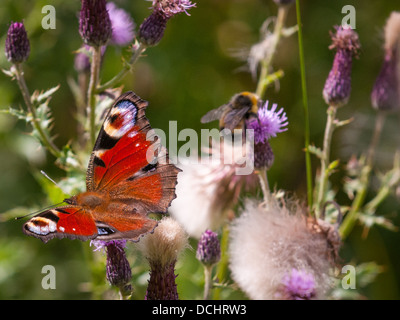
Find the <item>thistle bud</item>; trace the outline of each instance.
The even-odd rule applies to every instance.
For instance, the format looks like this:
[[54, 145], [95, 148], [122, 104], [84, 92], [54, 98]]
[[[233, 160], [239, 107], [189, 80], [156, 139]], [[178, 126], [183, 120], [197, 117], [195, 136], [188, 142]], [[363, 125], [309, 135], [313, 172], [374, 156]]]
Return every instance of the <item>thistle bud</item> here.
[[153, 10], [149, 17], [148, 16], [140, 26], [138, 37], [141, 43], [147, 46], [154, 46], [158, 44], [161, 40], [163, 36], [166, 27], [167, 21], [175, 15], [184, 12], [189, 16], [187, 10], [195, 6], [195, 4], [192, 4], [190, 0], [153, 0], [152, 6]]
[[270, 169], [273, 164], [274, 160], [274, 154], [272, 149], [268, 141], [264, 141], [266, 142], [255, 143], [254, 146], [254, 167], [257, 169]]
[[196, 258], [205, 265], [212, 265], [218, 262], [220, 259], [221, 254], [220, 245], [217, 234], [210, 230], [206, 230], [201, 236], [200, 240], [199, 240], [196, 254]]
[[399, 66], [398, 59], [400, 52], [400, 41], [399, 37], [400, 31], [400, 13], [396, 12], [393, 12], [387, 21], [385, 28], [385, 57], [379, 74], [372, 89], [371, 98], [372, 104], [375, 109], [383, 111], [389, 111], [398, 110], [400, 102], [399, 91], [399, 78], [398, 80]]
[[158, 44], [161, 40], [164, 34], [164, 33], [168, 19], [161, 11], [154, 10], [150, 16], [146, 18], [142, 24], [140, 25], [138, 37], [141, 43], [147, 46], [154, 46]]
[[357, 33], [349, 27], [336, 27], [336, 34], [331, 33], [332, 43], [329, 48], [337, 51], [334, 59], [332, 68], [325, 83], [323, 91], [323, 96], [326, 103], [332, 106], [339, 107], [348, 103], [351, 91], [351, 80], [352, 58], [357, 57], [360, 45]]
[[152, 234], [146, 235], [138, 244], [139, 248], [142, 252], [148, 261], [150, 266], [150, 275], [145, 300], [178, 300], [178, 294], [175, 279], [175, 265], [179, 254], [188, 246], [187, 242], [188, 236], [178, 222], [173, 219], [168, 217], [162, 219]]
[[5, 54], [8, 60], [13, 63], [20, 63], [24, 61], [28, 58], [30, 51], [30, 45], [25, 28], [24, 27], [23, 22], [12, 22], [8, 30], [8, 31], [5, 43]]
[[82, 0], [82, 5], [80, 13], [79, 27], [79, 31], [82, 38], [85, 43], [91, 46], [101, 46], [106, 44], [112, 35], [112, 27], [111, 22], [106, 6], [106, 0]]
[[107, 255], [106, 266], [106, 277], [111, 286], [115, 286], [119, 289], [122, 296], [123, 297], [129, 296], [132, 292], [132, 288], [130, 283], [132, 275], [130, 265], [127, 259], [126, 254], [124, 249], [126, 245], [127, 240], [115, 240], [107, 241], [95, 240], [91, 242], [96, 248], [95, 250], [105, 249]]

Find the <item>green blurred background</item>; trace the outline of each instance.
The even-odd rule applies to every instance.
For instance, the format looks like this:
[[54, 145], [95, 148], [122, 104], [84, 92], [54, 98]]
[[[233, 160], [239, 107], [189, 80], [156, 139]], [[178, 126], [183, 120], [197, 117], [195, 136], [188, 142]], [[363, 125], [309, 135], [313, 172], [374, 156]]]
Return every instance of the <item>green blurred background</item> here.
[[[177, 120], [178, 130], [192, 128], [199, 132], [201, 128], [211, 128], [217, 124], [202, 125], [199, 120], [204, 113], [228, 101], [233, 94], [242, 91], [254, 91], [256, 85], [250, 74], [244, 71], [245, 62], [238, 59], [237, 55], [259, 40], [259, 29], [266, 18], [276, 14], [277, 9], [273, 0], [199, 0], [196, 8], [190, 9], [190, 17], [182, 14], [169, 21], [164, 38], [158, 46], [149, 50], [124, 81], [125, 89], [134, 91], [150, 103], [147, 113], [153, 127], [168, 131], [168, 120]], [[381, 65], [383, 54], [383, 27], [391, 11], [400, 9], [397, 1], [309, 0], [301, 1], [312, 143], [321, 146], [326, 116], [326, 107], [321, 94], [325, 79], [332, 65], [333, 53], [328, 48], [330, 42], [329, 31], [343, 20], [342, 7], [350, 4], [356, 8], [356, 30], [359, 34], [362, 46], [361, 58], [354, 62], [351, 100], [338, 114], [339, 119], [354, 117], [353, 124], [334, 133], [332, 157], [341, 159], [343, 165], [352, 154], [358, 154], [367, 148], [372, 133], [375, 113], [371, 108], [370, 92]], [[82, 43], [77, 29], [80, 1], [48, 0], [44, 1], [2, 0], [0, 8], [0, 67], [7, 70], [10, 66], [3, 53], [5, 37], [10, 21], [24, 21], [31, 44], [31, 54], [25, 66], [26, 81], [31, 91], [35, 89], [44, 90], [61, 83], [61, 88], [54, 96], [50, 104], [55, 120], [53, 132], [60, 147], [76, 137], [74, 114], [75, 104], [67, 82], [68, 77], [77, 78], [73, 67], [74, 53]], [[0, 299], [85, 299], [91, 297], [89, 283], [96, 283], [91, 277], [99, 277], [98, 283], [104, 282], [104, 265], [98, 264], [97, 271], [90, 270], [88, 259], [88, 243], [65, 240], [54, 240], [45, 245], [37, 239], [26, 237], [21, 231], [22, 220], [8, 220], [0, 217]], [[296, 193], [300, 198], [305, 198], [305, 180], [303, 115], [297, 40], [295, 35], [281, 41], [274, 64], [275, 69], [281, 68], [286, 73], [278, 88], [270, 87], [267, 93], [267, 99], [285, 108], [289, 121], [289, 130], [270, 141], [275, 154], [275, 162], [269, 173], [270, 185]], [[50, 204], [45, 201], [46, 196], [35, 178], [39, 170], [44, 170], [57, 181], [63, 176], [63, 171], [55, 167], [53, 157], [40, 151], [35, 140], [26, 134], [30, 129], [25, 124], [8, 115], [0, 114], [0, 213], [20, 207], [41, 208]], [[366, 240], [361, 238], [361, 228], [357, 227], [344, 246], [342, 253], [343, 260], [356, 264], [373, 260], [384, 267], [384, 272], [361, 292], [369, 299], [400, 299], [400, 274], [399, 233], [377, 228], [371, 230]], [[182, 299], [201, 298], [202, 272], [201, 267], [194, 258], [195, 252], [189, 250], [178, 264], [178, 288]], [[376, 166], [380, 172], [390, 169], [394, 152], [399, 146], [399, 117], [392, 117], [387, 120], [379, 147]], [[23, 101], [15, 81], [0, 73], [0, 109], [23, 106]], [[121, 69], [121, 54], [127, 56], [126, 49], [108, 47], [101, 75], [102, 80], [109, 79]], [[137, 299], [141, 299], [144, 293], [147, 273], [143, 259], [130, 247]], [[128, 11], [138, 26], [149, 13], [150, 1], [115, 0], [116, 4]], [[43, 290], [41, 268], [49, 264], [55, 266], [57, 271], [57, 290]], [[41, 26], [41, 7], [49, 4], [56, 8], [56, 30], [43, 30]], [[398, 199], [393, 195], [380, 208], [380, 214], [392, 217], [396, 226], [400, 223]], [[343, 175], [339, 173], [332, 178], [336, 189], [341, 190]], [[297, 23], [294, 5], [289, 14], [287, 27]], [[240, 293], [232, 293], [226, 298], [244, 298]], [[346, 200], [344, 192], [339, 190], [338, 200]], [[313, 159], [313, 170], [317, 168], [319, 162]], [[94, 258], [104, 261], [99, 254]]]

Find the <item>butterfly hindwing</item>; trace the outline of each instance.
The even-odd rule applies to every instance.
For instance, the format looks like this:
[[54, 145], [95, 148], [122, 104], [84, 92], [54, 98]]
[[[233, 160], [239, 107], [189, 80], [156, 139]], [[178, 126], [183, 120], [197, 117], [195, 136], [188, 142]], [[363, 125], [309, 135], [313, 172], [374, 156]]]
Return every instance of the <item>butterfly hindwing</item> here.
[[89, 212], [83, 208], [78, 206], [66, 206], [45, 211], [37, 215], [24, 224], [23, 229], [24, 233], [37, 237], [46, 242], [54, 237], [61, 238], [79, 239], [84, 240], [91, 239], [97, 236], [97, 230], [95, 222]]

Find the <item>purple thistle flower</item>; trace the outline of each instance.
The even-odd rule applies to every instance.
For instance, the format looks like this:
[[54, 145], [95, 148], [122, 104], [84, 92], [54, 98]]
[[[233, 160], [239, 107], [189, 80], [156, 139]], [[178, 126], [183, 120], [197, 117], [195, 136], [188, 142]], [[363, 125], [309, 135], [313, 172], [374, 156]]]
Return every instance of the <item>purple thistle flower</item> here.
[[324, 99], [327, 104], [337, 107], [344, 105], [348, 102], [351, 91], [351, 80], [352, 58], [357, 57], [360, 45], [357, 33], [349, 27], [344, 27], [340, 26], [336, 28], [336, 34], [331, 33], [332, 43], [329, 48], [331, 49], [335, 48], [337, 51], [334, 60], [332, 68], [325, 83], [323, 94]]
[[79, 26], [79, 31], [82, 38], [85, 43], [91, 46], [97, 46], [95, 47], [106, 45], [112, 34], [112, 27], [111, 22], [106, 6], [106, 0], [82, 0], [82, 5], [80, 13]]
[[400, 13], [396, 12], [392, 12], [385, 25], [385, 56], [384, 61], [371, 93], [372, 104], [375, 109], [385, 111], [391, 111], [399, 109], [400, 105], [400, 100], [398, 72], [399, 63], [398, 58], [400, 45]]
[[141, 43], [147, 46], [154, 46], [158, 44], [161, 40], [164, 34], [168, 18], [158, 10], [154, 10], [149, 17], [146, 18], [139, 28], [139, 32], [138, 37]]
[[282, 280], [282, 286], [280, 289], [281, 298], [288, 300], [310, 300], [316, 296], [316, 285], [313, 275], [309, 274], [304, 271], [293, 268], [290, 274], [285, 275]]
[[277, 104], [273, 104], [270, 110], [268, 108], [268, 100], [263, 107], [259, 108], [258, 113], [258, 118], [253, 118], [247, 122], [247, 129], [254, 129], [254, 139], [255, 143], [262, 143], [268, 140], [272, 137], [276, 137], [277, 133], [283, 132], [287, 130], [288, 120], [286, 114], [282, 108], [278, 111], [276, 111], [277, 107]]
[[132, 275], [130, 265], [126, 257], [126, 254], [124, 249], [126, 245], [127, 240], [116, 240], [106, 241], [98, 240], [94, 240], [90, 242], [96, 247], [95, 251], [102, 249], [106, 251], [107, 256], [106, 267], [106, 278], [110, 284], [119, 288], [123, 296], [127, 296], [131, 294], [132, 288], [130, 283]]
[[175, 15], [183, 12], [188, 15], [190, 16], [190, 14], [186, 11], [189, 9], [196, 6], [197, 5], [190, 2], [192, 1], [188, 0], [149, 0], [152, 1], [152, 6], [155, 10], [162, 11], [165, 16], [169, 18], [170, 18]]
[[135, 36], [135, 31], [134, 33], [135, 26], [134, 22], [130, 15], [124, 10], [117, 7], [113, 2], [109, 2], [106, 7], [108, 11], [111, 22], [112, 28], [112, 33], [111, 42], [116, 45], [123, 46], [127, 45], [132, 42]]
[[220, 260], [221, 253], [220, 244], [218, 239], [218, 235], [212, 231], [207, 229], [201, 236], [198, 245], [196, 253], [196, 258], [205, 265], [212, 265], [216, 263]]
[[387, 111], [395, 110], [399, 108], [400, 101], [399, 96], [399, 85], [397, 71], [397, 52], [391, 53], [386, 54], [382, 67], [373, 87], [371, 94], [371, 99], [373, 107], [378, 110]]
[[5, 44], [5, 54], [8, 60], [13, 63], [20, 63], [24, 61], [28, 58], [30, 51], [30, 45], [25, 28], [24, 27], [23, 22], [12, 22], [8, 30], [6, 39]]
[[146, 18], [139, 28], [139, 32], [138, 37], [141, 43], [147, 46], [154, 46], [158, 44], [161, 40], [163, 36], [166, 27], [167, 21], [175, 15], [184, 12], [189, 16], [187, 10], [195, 6], [195, 4], [192, 4], [190, 0], [153, 0], [152, 5], [153, 10], [149, 17]]

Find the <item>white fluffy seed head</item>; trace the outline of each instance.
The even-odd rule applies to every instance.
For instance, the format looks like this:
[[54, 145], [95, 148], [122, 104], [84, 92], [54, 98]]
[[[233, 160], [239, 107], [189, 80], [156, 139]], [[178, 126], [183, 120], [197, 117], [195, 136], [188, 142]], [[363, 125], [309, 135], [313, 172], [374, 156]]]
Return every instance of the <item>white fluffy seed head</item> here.
[[229, 252], [230, 256], [230, 267], [233, 279], [251, 299], [278, 299], [277, 292], [285, 275], [293, 269], [301, 270], [313, 276], [316, 282], [316, 298], [321, 298], [331, 284], [331, 279], [329, 275], [331, 264], [327, 250], [327, 241], [325, 236], [311, 231], [307, 226], [307, 221], [302, 209], [298, 204], [292, 208], [288, 208], [272, 197], [266, 208], [256, 202], [248, 200], [241, 216], [234, 221], [231, 227]]
[[387, 21], [385, 27], [385, 50], [388, 51], [394, 51], [400, 47], [400, 12], [394, 12], [396, 11], [392, 12]]
[[138, 244], [138, 247], [150, 263], [154, 262], [166, 266], [176, 261], [179, 255], [184, 249], [189, 247], [188, 242], [188, 235], [177, 221], [170, 217], [164, 217], [159, 223], [152, 234], [148, 234], [142, 238]]

